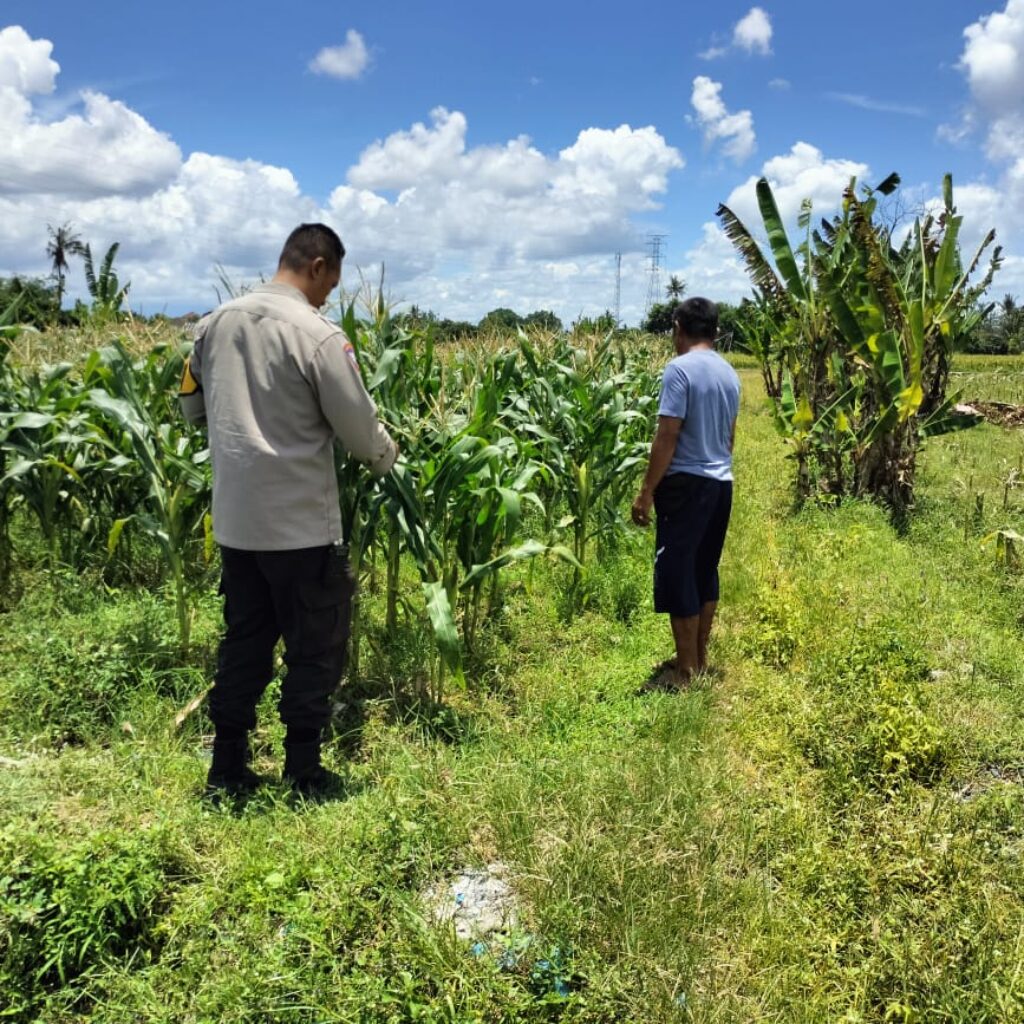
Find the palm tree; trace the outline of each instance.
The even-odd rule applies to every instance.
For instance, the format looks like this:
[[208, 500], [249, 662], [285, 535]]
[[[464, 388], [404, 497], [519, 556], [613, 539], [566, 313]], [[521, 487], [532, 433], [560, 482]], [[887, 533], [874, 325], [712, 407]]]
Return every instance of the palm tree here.
[[679, 301], [685, 292], [686, 288], [685, 282], [676, 275], [672, 275], [666, 288], [666, 294], [668, 299], [674, 303]]
[[50, 225], [46, 225], [50, 236], [45, 253], [52, 261], [52, 274], [56, 279], [57, 284], [56, 305], [59, 312], [65, 289], [65, 273], [69, 269], [68, 256], [84, 256], [86, 248], [77, 234], [73, 231], [70, 222], [55, 229]]

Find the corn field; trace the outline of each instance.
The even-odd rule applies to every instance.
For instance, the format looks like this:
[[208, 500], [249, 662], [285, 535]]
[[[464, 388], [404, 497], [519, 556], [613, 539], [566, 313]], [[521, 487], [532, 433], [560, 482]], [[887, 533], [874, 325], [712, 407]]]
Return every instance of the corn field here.
[[[343, 310], [342, 325], [355, 344], [364, 380], [403, 453], [393, 472], [379, 481], [339, 450], [337, 456], [344, 536], [363, 589], [384, 590], [384, 624], [390, 633], [401, 617], [422, 616], [436, 653], [429, 674], [429, 696], [439, 700], [446, 681], [462, 684], [464, 657], [476, 647], [481, 627], [503, 598], [503, 571], [514, 564], [544, 557], [562, 563], [571, 608], [585, 601], [587, 564], [617, 543], [625, 528], [624, 510], [642, 468], [653, 417], [661, 360], [641, 341], [608, 337], [519, 336], [473, 347], [437, 348], [429, 332], [406, 329], [378, 304], [366, 319], [357, 319], [354, 303]], [[211, 478], [205, 432], [190, 427], [178, 414], [176, 392], [188, 342], [159, 343], [140, 357], [116, 339], [77, 362], [41, 367], [15, 365], [3, 340], [0, 347], [0, 588], [6, 584], [19, 544], [32, 545], [55, 568], [100, 569], [108, 583], [138, 582], [146, 558], [174, 603], [181, 645], [188, 650], [194, 597], [213, 583], [218, 561], [210, 514]], [[359, 675], [364, 605], [356, 598], [350, 674]]]

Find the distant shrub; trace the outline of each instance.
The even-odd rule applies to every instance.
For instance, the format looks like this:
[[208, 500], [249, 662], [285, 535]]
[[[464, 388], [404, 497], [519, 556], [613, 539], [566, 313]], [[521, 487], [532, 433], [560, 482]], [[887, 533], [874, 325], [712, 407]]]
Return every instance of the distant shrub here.
[[13, 322], [32, 325], [38, 328], [46, 328], [59, 314], [55, 288], [41, 279], [15, 276], [10, 278], [0, 278], [0, 311], [11, 310]]

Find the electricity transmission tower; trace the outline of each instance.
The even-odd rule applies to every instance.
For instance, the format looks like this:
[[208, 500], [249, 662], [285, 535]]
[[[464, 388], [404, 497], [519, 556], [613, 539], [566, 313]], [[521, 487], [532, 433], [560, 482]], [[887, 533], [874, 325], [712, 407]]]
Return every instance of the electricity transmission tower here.
[[614, 305], [615, 328], [618, 328], [621, 320], [621, 264], [622, 256], [621, 252], [616, 252], [615, 256], [616, 274]]
[[645, 308], [645, 317], [649, 314], [651, 309], [661, 299], [661, 267], [662, 245], [667, 236], [663, 234], [651, 234], [646, 237], [649, 262], [648, 275], [649, 273], [647, 298]]

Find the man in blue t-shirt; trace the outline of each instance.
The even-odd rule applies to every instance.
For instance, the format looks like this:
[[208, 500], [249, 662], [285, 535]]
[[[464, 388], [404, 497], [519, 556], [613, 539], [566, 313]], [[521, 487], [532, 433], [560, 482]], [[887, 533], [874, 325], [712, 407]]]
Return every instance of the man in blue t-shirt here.
[[655, 610], [670, 616], [676, 651], [676, 660], [666, 663], [667, 677], [678, 688], [686, 688], [695, 674], [706, 670], [707, 645], [719, 596], [718, 568], [729, 520], [732, 501], [732, 455], [741, 384], [733, 368], [713, 349], [719, 321], [716, 304], [697, 296], [677, 305], [673, 313], [672, 338], [677, 355], [665, 368], [659, 404], [659, 420], [642, 489], [632, 507], [633, 522], [643, 527], [649, 524], [652, 504], [656, 514], [656, 549], [654, 571]]

